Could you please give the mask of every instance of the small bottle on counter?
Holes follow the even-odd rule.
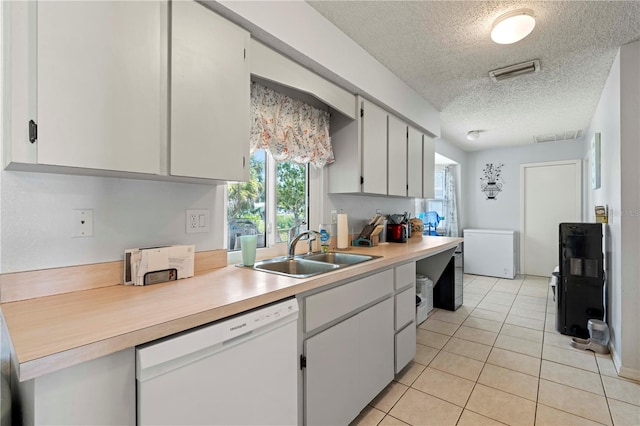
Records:
[[[327,224],[320,224],[319,228],[320,236],[321,251],[326,254],[329,250],[330,242],[330,236],[331,236],[329,231],[331,225]]]

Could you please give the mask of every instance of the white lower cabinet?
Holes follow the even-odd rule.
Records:
[[[395,267],[394,275],[395,279],[395,291],[394,295],[395,313],[395,336],[394,340],[395,356],[395,373],[399,372],[415,357],[416,351],[416,288],[415,284],[416,268],[415,262],[411,262],[406,264]]]
[[[134,347],[22,382],[18,382],[16,378],[12,376],[12,398],[16,399],[14,407],[20,407],[12,412],[12,424],[36,425],[136,425],[135,354]]]
[[[305,396],[305,424],[310,425],[337,425],[350,423],[358,414],[394,377],[393,364],[394,360],[393,347],[393,304],[390,297],[358,314],[306,340],[304,347],[306,359]]]

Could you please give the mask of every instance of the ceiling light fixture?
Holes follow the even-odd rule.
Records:
[[[466,137],[468,140],[473,141],[479,139],[480,135],[480,131],[478,130],[473,130],[468,132],[467,131]]]
[[[535,26],[535,19],[533,15],[533,11],[529,9],[517,9],[503,14],[494,21],[491,33],[491,39],[498,44],[511,44],[521,40],[531,33]]]

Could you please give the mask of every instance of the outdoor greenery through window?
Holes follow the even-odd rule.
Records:
[[[301,226],[306,226],[308,213],[307,200],[307,166],[288,162],[277,162],[263,149],[255,151],[250,160],[250,182],[228,184],[227,220],[228,224],[228,250],[240,250],[239,235],[258,234],[258,247],[265,247],[275,243],[286,242],[300,231]]]

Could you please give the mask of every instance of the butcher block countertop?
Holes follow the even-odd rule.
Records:
[[[383,257],[346,268],[304,279],[291,278],[255,270],[230,266],[208,271],[192,278],[148,286],[131,286],[117,285],[6,303],[1,305],[5,328],[9,335],[12,346],[12,356],[18,377],[22,381],[177,333],[314,289],[394,265],[417,260],[453,248],[462,242],[462,238],[426,237],[411,238],[408,243],[398,244],[390,243],[371,248],[365,247],[352,248],[348,252],[368,254]]]

